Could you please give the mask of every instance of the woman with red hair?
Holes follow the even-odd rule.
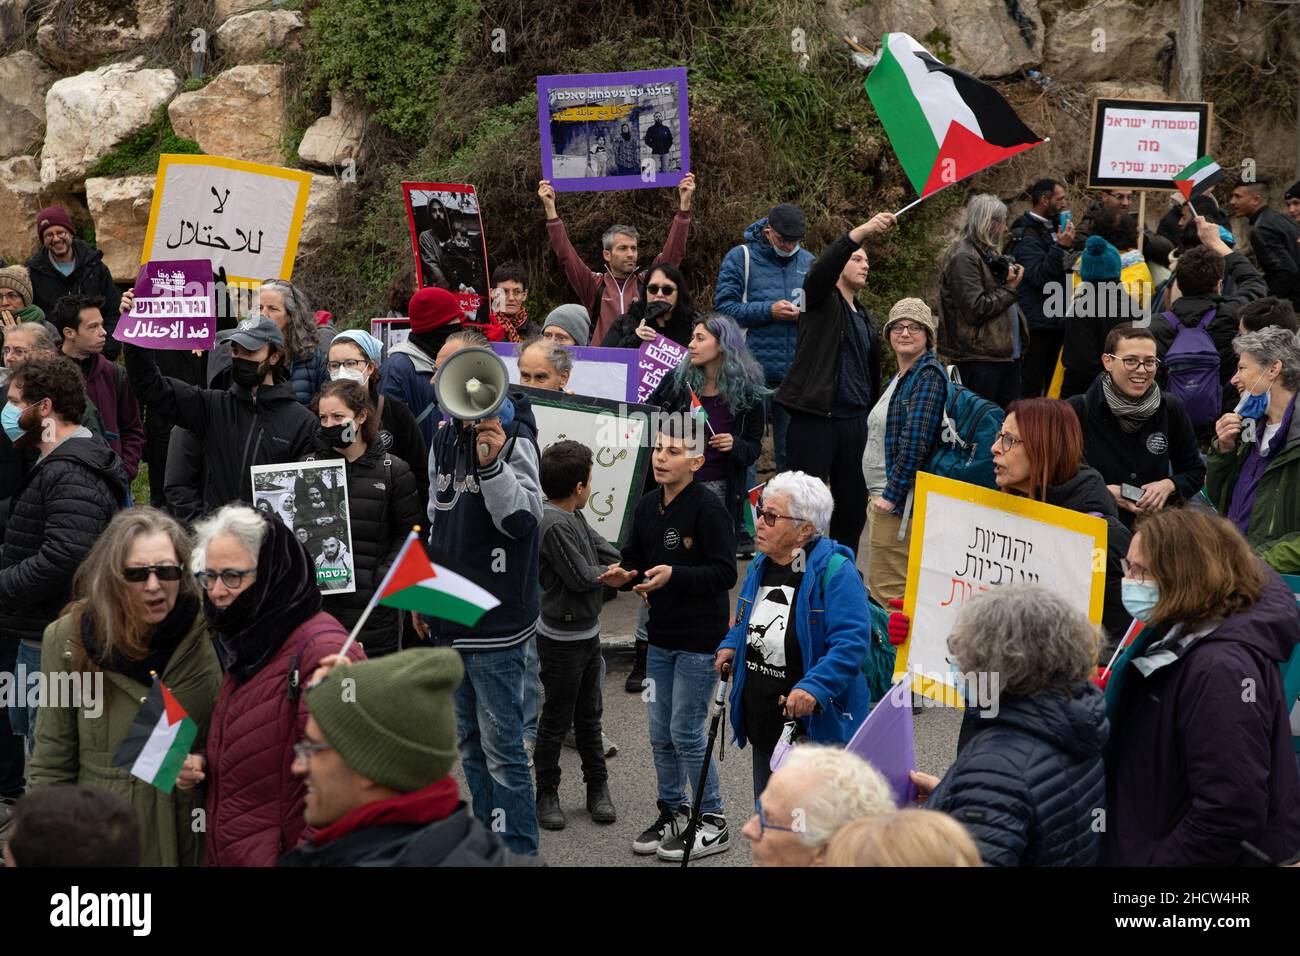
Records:
[[[1105,597],[1102,622],[1107,633],[1108,653],[1122,637],[1132,621],[1121,600],[1122,563],[1132,535],[1119,519],[1115,501],[1100,473],[1083,462],[1083,437],[1078,419],[1068,402],[1044,398],[1019,399],[1009,406],[1004,425],[992,446],[995,480],[1000,490],[1105,519],[1108,526]]]

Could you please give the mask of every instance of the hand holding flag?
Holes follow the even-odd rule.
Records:
[[[177,784],[178,776],[187,765],[187,754],[197,734],[197,726],[180,703],[166,687],[155,672],[151,672],[153,679],[152,685],[113,760],[113,764],[169,795]]]

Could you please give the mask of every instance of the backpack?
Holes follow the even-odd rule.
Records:
[[[1164,357],[1169,391],[1182,401],[1194,427],[1205,427],[1215,422],[1221,411],[1222,389],[1220,382],[1220,355],[1208,331],[1208,327],[1216,315],[1217,308],[1210,308],[1195,327],[1184,326],[1173,312],[1167,311],[1160,314],[1175,329],[1175,336]]]
[[[942,426],[937,446],[920,470],[941,476],[993,489],[997,487],[994,477],[991,447],[1004,422],[1005,414],[999,406],[981,397],[961,384],[959,370],[954,366],[949,368],[946,378],[947,393],[944,404]]]
[[[868,651],[862,663],[862,672],[866,678],[872,704],[881,699],[892,688],[896,651],[888,636],[888,612],[868,596],[871,638]],[[825,607],[825,595],[831,578],[848,559],[845,555],[836,552],[831,557],[822,577],[821,586],[821,604]]]

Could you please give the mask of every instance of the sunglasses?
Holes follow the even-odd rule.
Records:
[[[657,284],[653,283],[646,286],[647,293],[654,294],[673,295],[676,290],[676,286],[671,284]]]
[[[184,569],[179,565],[149,565],[147,566],[129,566],[123,569],[122,573],[125,580],[130,583],[146,583],[151,575],[156,575],[159,581],[170,582],[180,581]]]
[[[209,571],[196,572],[194,576],[204,591],[209,591],[218,578],[226,588],[233,590],[241,586],[245,577],[256,573],[256,568],[248,569],[226,569],[219,572]]]

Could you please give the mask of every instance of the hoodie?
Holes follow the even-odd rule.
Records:
[[[1117,663],[1106,692],[1116,731],[1107,757],[1109,818],[1103,839],[1103,863],[1124,866],[1231,866],[1257,862],[1242,844],[1247,842],[1275,861],[1286,860],[1300,848],[1300,775],[1295,762],[1280,663],[1290,658],[1300,638],[1300,622],[1294,595],[1277,574],[1266,569],[1266,585],[1258,601],[1249,609],[1151,651],[1172,630],[1165,626],[1146,629]]]
[[[798,322],[772,319],[771,308],[774,303],[783,300],[798,304],[806,275],[815,258],[808,250],[801,247],[790,257],[779,256],[764,234],[769,221],[764,217],[750,224],[743,233],[743,243],[734,247],[724,256],[715,285],[714,310],[730,316],[746,331],[746,343],[764,369],[770,386],[784,379],[795,356]],[[745,260],[746,248],[749,256],[748,282],[746,278]]]
[[[1097,863],[1102,838],[1095,825],[1098,810],[1105,812],[1106,777],[1102,754],[1110,731],[1101,692],[1089,681],[1068,693],[1048,689],[1029,697],[1003,693],[987,712],[967,712],[956,759],[927,801],[927,808],[945,812],[964,825],[975,840],[986,866],[1089,866]]]
[[[1121,562],[1127,554],[1131,533],[1119,519],[1117,505],[1101,474],[1087,464],[1081,464],[1075,476],[1059,485],[1047,488],[1046,503],[1078,512],[1102,517],[1107,523],[1107,551],[1105,593],[1102,621],[1106,634],[1106,647],[1104,651],[1107,658],[1130,625],[1131,617],[1124,607],[1121,596],[1123,572]]]
[[[127,496],[130,483],[119,457],[100,439],[83,428],[36,462],[14,493],[0,553],[0,634],[6,640],[17,638],[39,644],[45,627],[58,617],[70,596],[73,574]]]

